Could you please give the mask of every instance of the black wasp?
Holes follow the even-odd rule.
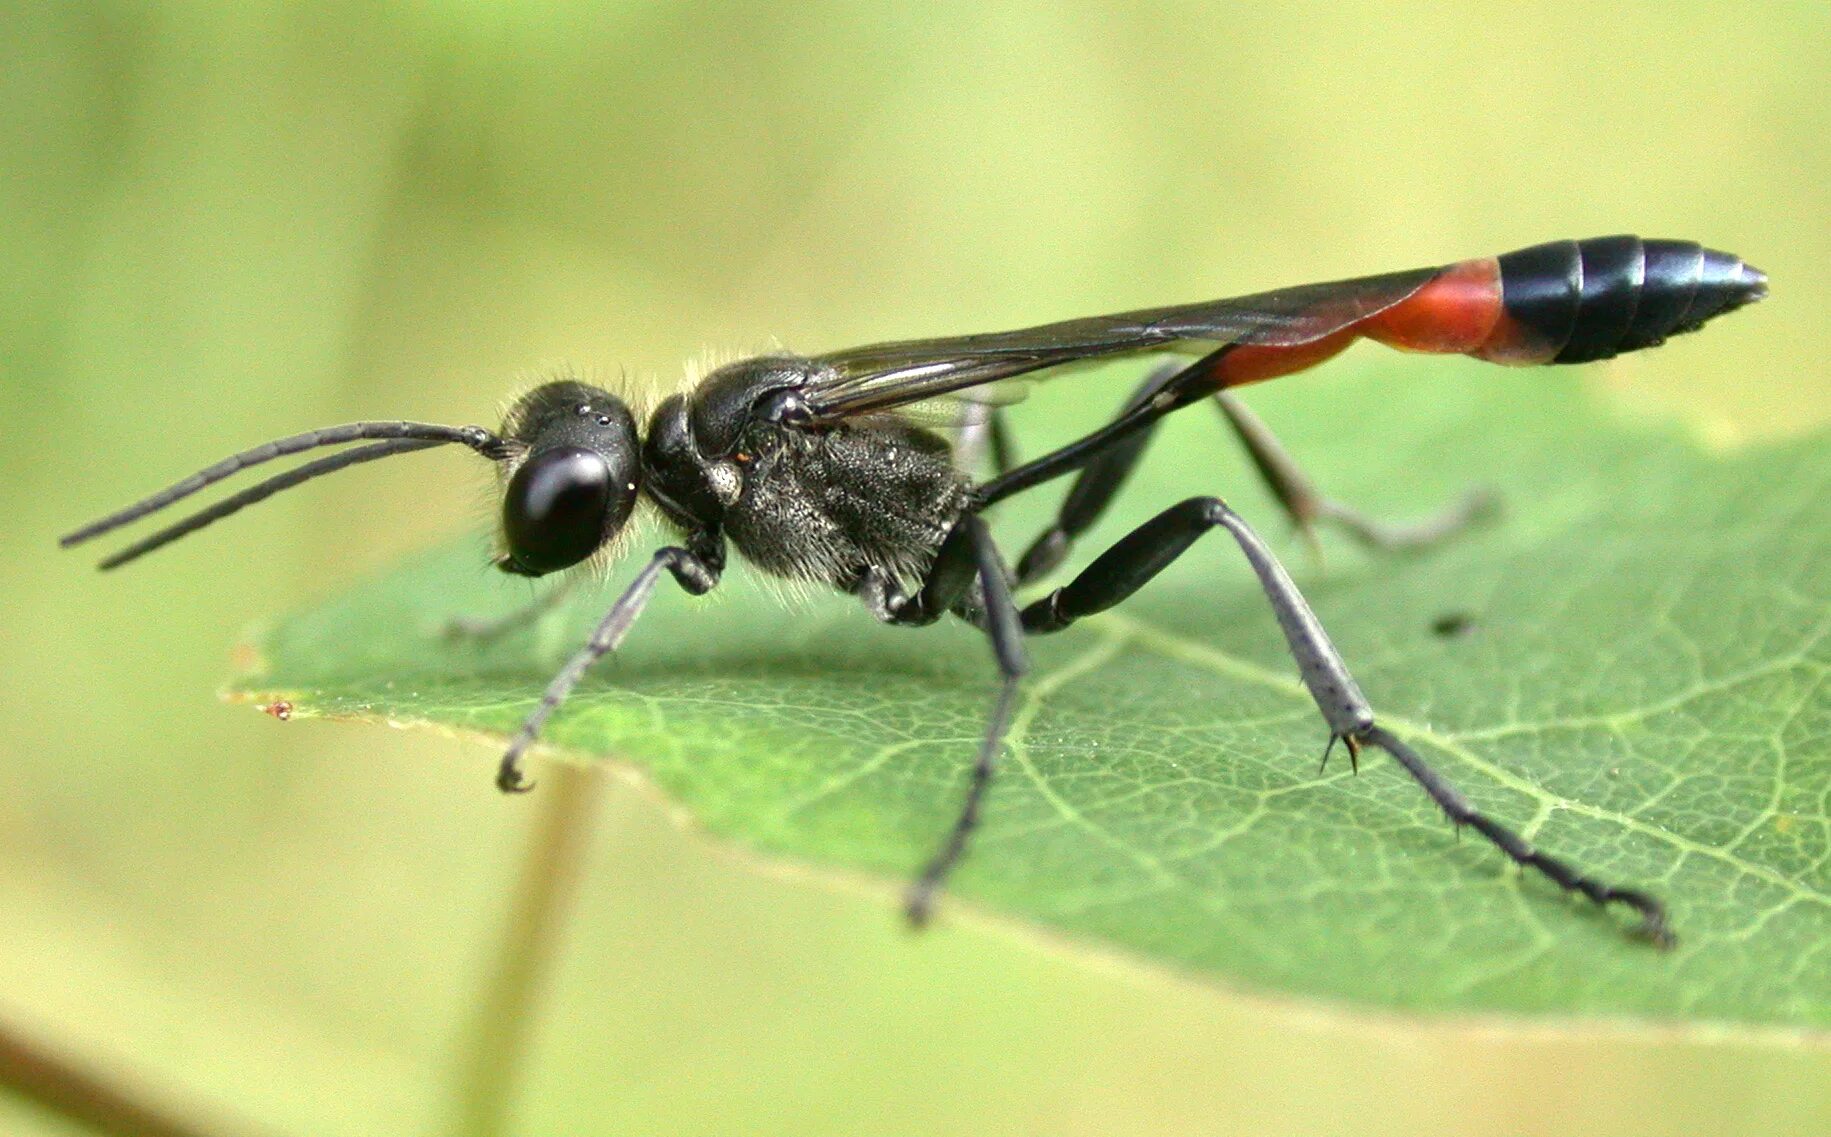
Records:
[[[248,467],[309,449],[362,442],[249,487],[103,560],[112,569],[288,487],[347,466],[449,443],[462,443],[495,463],[502,481],[500,570],[534,578],[580,565],[609,547],[645,495],[680,539],[655,552],[551,683],[504,753],[496,781],[503,791],[526,790],[521,757],[591,664],[618,646],[665,573],[693,595],[715,588],[732,546],[766,574],[823,584],[856,596],[880,622],[919,627],[952,613],[987,633],[1001,679],[957,821],[909,891],[906,912],[919,925],[976,827],[1027,661],[1025,642],[1123,602],[1211,529],[1226,529],[1255,571],[1330,734],[1356,762],[1363,744],[1387,751],[1458,825],[1474,829],[1514,861],[1599,904],[1619,903],[1639,913],[1638,932],[1661,946],[1672,942],[1662,903],[1645,892],[1601,883],[1532,845],[1478,809],[1381,725],[1306,601],[1269,549],[1219,496],[1179,501],[1123,537],[1063,586],[1024,604],[1012,594],[1054,570],[1121,489],[1163,415],[1214,398],[1279,500],[1301,528],[1329,520],[1374,547],[1425,543],[1454,531],[1481,511],[1473,500],[1411,530],[1381,526],[1318,494],[1266,429],[1228,389],[1310,367],[1363,336],[1413,351],[1467,354],[1506,364],[1581,363],[1651,346],[1765,295],[1765,277],[1736,257],[1688,242],[1619,236],[1544,244],[1498,257],[1207,302],[1074,320],[1009,332],[880,344],[813,357],[765,356],[726,365],[655,407],[644,428],[617,395],[573,381],[551,382],[528,393],[509,411],[501,431],[410,422],[359,422],[279,439],[231,457],[62,539],[70,547],[167,507]],[[1086,360],[1144,353],[1180,353],[1181,361],[1156,369],[1106,426],[1037,459],[1013,466],[989,385]],[[981,515],[994,503],[1078,470],[1056,520],[1010,568]],[[949,400],[992,452],[996,476],[973,480],[961,442],[928,429],[936,400]]]

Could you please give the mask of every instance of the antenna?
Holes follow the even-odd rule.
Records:
[[[231,456],[126,507],[63,536],[59,544],[70,548],[164,509],[250,467],[307,450],[362,440],[381,440],[309,462],[257,484],[153,534],[99,563],[103,570],[118,567],[283,490],[345,467],[446,444],[462,444],[495,461],[507,457],[507,445],[496,434],[476,425],[459,427],[404,421],[374,421],[330,427],[274,440]]]

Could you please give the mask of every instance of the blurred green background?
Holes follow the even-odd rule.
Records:
[[[242,629],[483,519],[487,485],[465,457],[436,455],[326,481],[111,578],[53,547],[62,530],[230,450],[303,427],[374,416],[492,422],[501,396],[546,361],[669,378],[705,347],[827,349],[867,340],[969,331],[1488,254],[1545,239],[1623,231],[1696,238],[1745,255],[1772,275],[1773,299],[1693,340],[1593,369],[1627,406],[1687,417],[1724,446],[1826,422],[1831,15],[1820,0],[1763,4],[749,5],[424,3],[0,5],[1,494],[11,538],[0,551],[0,694],[8,773],[0,804],[0,1027],[100,1071],[115,1088],[221,1133],[440,1134],[502,1116],[513,1133],[1016,1133],[1809,1132],[1831,1127],[1831,1059],[1799,1041],[1400,1020],[1283,1003],[1084,955],[961,915],[919,940],[903,934],[881,893],[762,873],[677,827],[653,800],[611,774],[555,775],[554,792],[507,803],[490,786],[491,750],[475,743],[320,722],[286,727],[213,700]],[[513,1078],[477,1080],[472,1067],[506,1037],[485,1025],[519,882],[569,854],[558,830],[578,837],[577,895]],[[0,1132],[82,1132],[0,1089]],[[1342,445],[1377,445],[1377,425],[1343,424]]]

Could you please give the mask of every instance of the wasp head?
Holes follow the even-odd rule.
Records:
[[[520,398],[505,417],[503,436],[519,452],[506,466],[501,517],[504,552],[496,563],[506,573],[535,577],[565,569],[586,560],[620,533],[635,506],[641,483],[641,449],[634,418],[624,401],[606,391],[567,379],[542,385]]]

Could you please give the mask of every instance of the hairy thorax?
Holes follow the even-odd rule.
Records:
[[[944,439],[894,416],[877,416],[819,433],[760,423],[748,430],[735,468],[741,482],[724,516],[725,531],[748,560],[777,576],[848,588],[863,568],[880,567],[904,585],[913,586],[965,506],[966,481],[954,465],[951,447]]]

